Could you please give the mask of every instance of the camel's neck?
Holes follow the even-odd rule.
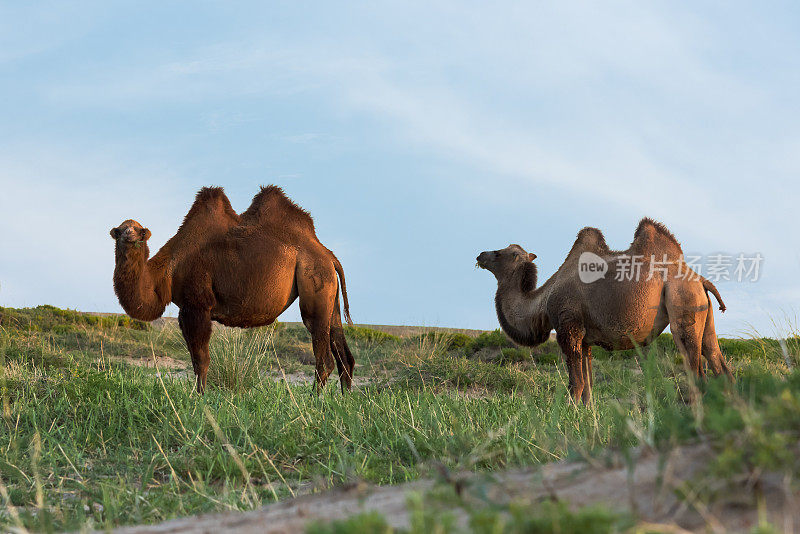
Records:
[[[160,318],[171,298],[170,288],[171,284],[168,274],[167,263],[159,258],[160,254],[148,262],[149,250],[145,242],[130,245],[117,245],[116,254],[116,264],[114,274],[114,287],[120,303],[127,314],[136,319],[150,321]]]
[[[552,327],[545,310],[545,288],[535,288],[536,282],[536,273],[531,264],[527,264],[499,282],[495,299],[496,309],[499,321],[504,332],[516,343],[526,346],[536,346],[548,340]]]

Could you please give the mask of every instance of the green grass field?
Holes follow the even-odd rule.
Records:
[[[735,371],[736,384],[714,379],[698,384],[686,372],[670,336],[664,335],[646,351],[595,352],[595,385],[593,406],[577,406],[568,401],[565,372],[557,346],[551,341],[531,351],[514,347],[499,330],[476,337],[438,332],[402,337],[360,327],[348,327],[347,336],[356,359],[356,385],[350,394],[341,395],[335,376],[322,395],[312,395],[313,358],[308,355],[309,337],[303,328],[288,324],[252,330],[217,329],[212,339],[211,387],[205,397],[196,396],[186,350],[175,325],[152,326],[118,317],[100,318],[44,306],[33,309],[0,308],[0,504],[0,528],[39,531],[92,529],[147,523],[204,512],[251,509],[273,501],[361,481],[392,485],[430,475],[435,464],[453,471],[479,471],[595,457],[610,449],[621,451],[643,446],[663,449],[701,439],[719,451],[706,473],[725,483],[742,474],[777,472],[796,480],[800,470],[800,373],[796,369],[800,340],[790,337],[784,352],[778,341],[767,339],[721,340],[722,349]],[[475,510],[473,530],[483,532],[544,531],[537,511]],[[603,532],[631,529],[637,518],[618,518],[601,509],[577,513],[556,509],[567,525],[590,523]],[[353,517],[350,524],[316,525],[312,531],[387,532],[380,516]],[[415,531],[449,530],[444,521],[422,515]],[[723,483],[708,499],[726,497]],[[576,526],[555,531],[588,531]]]

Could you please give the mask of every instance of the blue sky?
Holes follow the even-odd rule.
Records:
[[[152,229],[151,250],[173,235],[199,186],[223,185],[237,210],[244,210],[259,184],[277,183],[314,215],[321,240],[337,253],[346,270],[353,317],[357,322],[495,328],[493,276],[473,268],[476,253],[515,242],[536,254],[542,280],[559,266],[581,226],[601,227],[611,247],[626,248],[638,220],[645,214],[664,221],[677,235],[688,253],[760,253],[765,257],[758,283],[719,282],[730,311],[717,318],[718,330],[732,336],[755,329],[769,335],[794,318],[800,296],[800,239],[796,219],[800,166],[800,8],[794,3],[708,2],[390,2],[338,3],[6,2],[0,8],[0,305],[29,306],[44,303],[90,311],[120,311],[112,289],[113,247],[107,229],[131,217]],[[294,321],[299,315],[296,305],[281,318]]]

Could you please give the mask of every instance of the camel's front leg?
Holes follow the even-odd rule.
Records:
[[[582,341],[582,364],[583,374],[585,381],[585,385],[582,396],[583,403],[587,405],[591,403],[592,396],[593,380],[592,357],[592,348],[586,341]]]
[[[583,328],[577,325],[566,325],[557,331],[556,339],[564,355],[568,370],[569,378],[569,388],[571,396],[576,403],[582,400],[584,388],[586,384],[584,377],[582,350],[583,337],[584,332]]]
[[[210,309],[184,307],[180,309],[178,318],[181,330],[191,356],[193,368],[197,379],[196,388],[198,393],[203,394],[205,390],[208,367],[210,362],[209,343],[212,329],[211,322]]]

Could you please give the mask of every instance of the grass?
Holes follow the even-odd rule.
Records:
[[[397,336],[373,329],[361,326],[352,326],[346,325],[344,328],[345,335],[349,339],[362,342],[375,343],[397,343],[401,342],[401,338]]]
[[[137,330],[149,330],[149,323],[136,320],[124,315],[104,316],[85,314],[70,310],[61,309],[48,305],[41,305],[35,308],[22,310],[0,307],[0,325],[4,325],[10,328],[38,331],[54,331],[60,334],[76,331],[77,327],[85,325],[105,328],[122,327]]]
[[[220,329],[212,339],[210,346],[210,356],[215,365],[209,367],[208,380],[218,387],[229,391],[240,392],[253,388],[261,382],[262,370],[270,364],[271,348],[274,344],[275,333],[276,327],[272,326],[247,330],[243,332],[230,329]]]
[[[214,333],[208,394],[194,395],[191,371],[136,365],[145,359],[187,365],[189,359],[174,325],[145,328],[118,320],[85,322],[55,309],[42,307],[30,310],[4,310],[0,334],[0,503],[0,529],[23,528],[41,531],[91,529],[153,522],[203,512],[250,509],[275,500],[362,480],[380,484],[397,484],[430,475],[433,463],[454,470],[492,470],[595,455],[611,448],[649,447],[666,448],[688,440],[704,439],[720,451],[708,474],[724,481],[773,470],[797,479],[800,408],[800,374],[795,351],[786,358],[779,341],[762,339],[721,341],[739,380],[733,386],[722,379],[697,384],[687,375],[668,335],[645,353],[601,354],[595,365],[595,403],[590,409],[573,405],[567,398],[565,371],[547,344],[533,351],[511,347],[496,332],[469,339],[438,334],[404,338],[379,336],[362,327],[347,334],[357,361],[356,376],[369,381],[343,397],[334,383],[319,396],[312,395],[311,382],[294,385],[273,377],[291,373],[312,376],[313,366],[298,360],[310,341],[304,329],[290,324],[250,331],[219,329]],[[610,532],[629,520],[598,509],[575,513],[544,508],[526,512],[510,509],[475,511],[475,532],[572,531],[587,518],[606,517]],[[362,532],[381,532],[379,518],[366,517]],[[503,358],[486,362],[475,356],[496,348]],[[711,497],[725,495],[723,483]]]
[[[563,502],[545,502],[535,506],[510,506],[472,511],[468,522],[469,529],[476,534],[514,534],[537,533],[546,534],[579,533],[585,534],[625,532],[635,525],[635,520],[628,515],[613,512],[601,507],[588,507],[573,513]],[[433,532],[444,534],[461,532],[465,529],[455,521],[452,515],[425,504],[421,496],[413,495],[409,503],[412,513],[410,529],[393,529],[380,514],[373,512],[365,513],[343,520],[326,523],[316,522],[307,529],[307,534],[346,534],[354,532],[368,534],[427,534]]]

